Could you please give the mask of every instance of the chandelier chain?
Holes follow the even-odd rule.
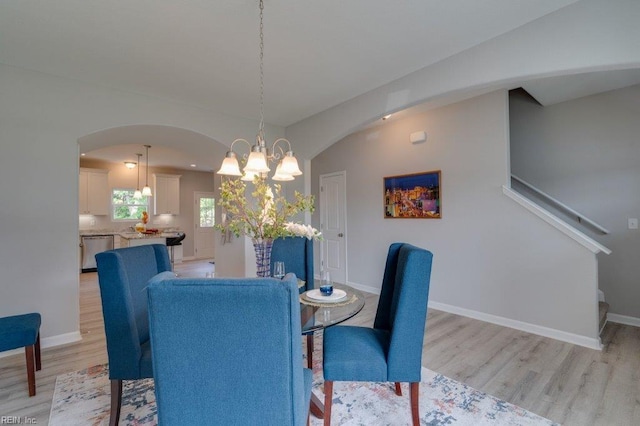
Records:
[[[259,4],[260,10],[260,29],[259,33],[260,37],[260,99],[260,114],[259,137],[264,140],[264,99],[264,77],[263,66],[264,46],[263,23],[263,11],[264,7],[263,0],[260,0]]]

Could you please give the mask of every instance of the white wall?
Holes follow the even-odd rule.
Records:
[[[135,124],[160,124],[192,130],[226,145],[239,136],[251,139],[255,134],[258,122],[230,117],[145,96],[121,92],[6,66],[0,64],[0,193],[4,201],[0,205],[0,233],[5,243],[0,246],[0,316],[37,311],[43,315],[42,333],[44,346],[79,338],[78,278],[78,138],[100,130]],[[269,128],[269,135],[282,136],[282,129]],[[228,262],[244,262],[241,258],[229,257]]]
[[[592,237],[611,249],[612,255],[600,257],[599,284],[609,304],[611,313],[634,317],[640,325],[640,288],[639,284],[640,264],[637,260],[640,252],[640,230],[628,230],[627,219],[640,217],[640,124],[640,85],[543,107],[529,97],[515,91],[510,97],[512,168],[514,173],[610,230],[610,235],[592,234]]]
[[[357,286],[379,289],[388,245],[397,241],[408,242],[431,250],[434,254],[430,302],[434,306],[565,339],[597,348],[597,290],[596,258],[591,252],[520,207],[502,194],[508,171],[508,109],[506,92],[499,91],[473,99],[350,135],[312,159],[312,192],[318,195],[319,175],[344,170],[347,177],[347,211],[348,281]],[[383,219],[383,177],[442,169],[442,219]],[[429,137],[426,143],[413,145],[409,142],[409,133],[425,129]],[[313,224],[318,225],[319,221],[316,213]]]

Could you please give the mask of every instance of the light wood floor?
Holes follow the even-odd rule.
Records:
[[[428,316],[422,365],[431,369],[565,425],[640,425],[640,328],[608,323],[603,334],[604,351],[597,351],[430,309]],[[43,370],[36,373],[37,395],[29,398],[27,394],[24,354],[0,358],[0,416],[15,416],[35,418],[39,425],[47,424],[56,376],[68,372],[107,362],[97,277],[95,273],[80,274],[80,323],[83,340],[79,343],[43,350],[42,355]],[[378,296],[368,295],[363,311],[351,320],[353,324],[372,325]],[[211,270],[212,265],[207,262],[186,262],[176,266],[176,271],[203,273]]]

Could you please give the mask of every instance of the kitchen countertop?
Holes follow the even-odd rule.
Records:
[[[178,233],[176,232],[165,232],[154,234],[143,234],[135,232],[125,232],[121,233],[117,233],[123,238],[128,239],[144,239],[163,238],[167,238],[176,237]]]
[[[140,234],[136,232],[130,231],[97,230],[80,230],[78,235],[82,236],[110,235],[119,236],[126,239],[158,238],[170,238],[178,236],[179,231],[163,231],[156,234]]]

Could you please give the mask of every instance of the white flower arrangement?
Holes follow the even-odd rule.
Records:
[[[322,233],[310,225],[299,224],[291,222],[287,222],[284,226],[285,230],[289,233],[294,236],[305,237],[308,239],[322,239]]]

